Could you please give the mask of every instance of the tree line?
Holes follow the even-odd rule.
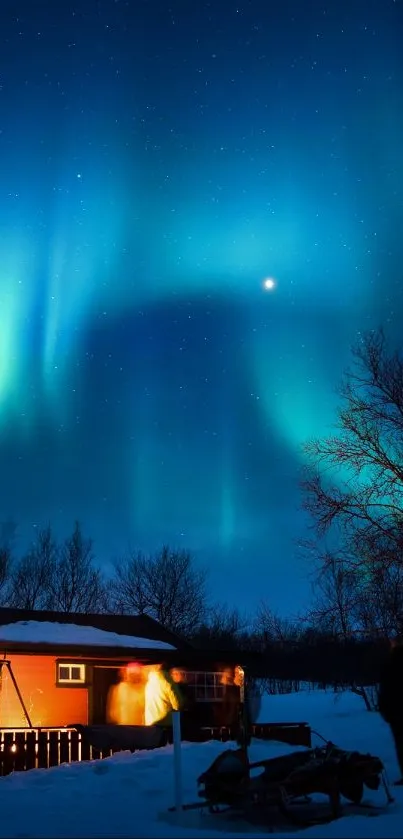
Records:
[[[285,618],[277,615],[265,601],[250,615],[212,600],[207,570],[198,564],[190,552],[165,546],[151,556],[135,550],[116,560],[109,575],[97,564],[91,539],[85,536],[77,521],[71,534],[60,542],[49,525],[38,531],[27,551],[19,557],[15,552],[15,527],[9,522],[3,526],[0,547],[0,605],[30,609],[45,609],[69,612],[107,612],[150,615],[166,627],[205,648],[260,651],[274,676],[336,683],[340,681],[368,678],[376,671],[380,651],[392,635],[403,631],[403,355],[390,349],[382,329],[363,334],[352,351],[352,362],[339,387],[340,406],[334,431],[325,438],[308,441],[303,448],[304,465],[301,477],[302,503],[311,520],[312,538],[301,544],[303,558],[312,577],[312,605],[306,613]],[[270,580],[270,564],[268,559],[267,584]]]
[[[315,624],[345,639],[357,633],[383,638],[402,633],[403,627],[403,357],[401,351],[391,349],[382,328],[362,335],[352,351],[352,364],[345,374],[339,388],[340,406],[334,432],[323,439],[308,441],[304,447],[306,462],[301,483],[304,506],[312,521],[313,538],[306,546],[314,571],[314,601],[310,617]]]
[[[108,573],[97,563],[92,540],[84,535],[80,522],[75,522],[72,533],[63,540],[58,540],[50,525],[38,530],[26,552],[19,556],[15,553],[16,527],[12,522],[5,522],[2,527],[0,550],[0,606],[33,610],[52,610],[71,613],[147,614],[155,619],[163,626],[205,648],[220,646],[222,650],[233,648],[256,649],[262,647],[263,638],[287,631],[288,622],[271,616],[271,629],[268,628],[269,607],[261,606],[255,616],[249,616],[238,609],[213,601],[208,581],[208,570],[198,565],[190,551],[172,549],[165,545],[153,555],[131,550],[114,562],[112,571]]]
[[[267,691],[280,692],[286,689],[298,689],[301,682],[334,686],[371,684],[377,681],[382,649],[377,638],[368,639],[353,635],[343,637],[313,612],[293,618],[281,617],[262,601],[253,614],[244,613],[223,603],[213,603],[209,592],[207,571],[199,567],[189,552],[172,550],[166,546],[152,556],[134,552],[116,561],[109,576],[96,562],[91,539],[84,536],[77,521],[70,536],[58,542],[50,526],[38,531],[26,553],[19,557],[14,555],[12,534],[14,530],[9,523],[5,529],[9,535],[0,552],[0,606],[33,610],[52,610],[71,613],[147,614],[156,619],[165,627],[185,637],[197,647],[219,651],[236,651],[245,655],[259,653],[258,659],[253,658],[254,674],[264,679]]]

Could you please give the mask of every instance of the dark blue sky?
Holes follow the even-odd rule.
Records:
[[[105,563],[129,544],[152,551],[165,542],[190,549],[209,566],[218,597],[250,608],[262,597],[282,612],[296,611],[307,602],[307,567],[298,555],[297,540],[307,534],[298,487],[302,441],[329,433],[338,401],[334,391],[358,333],[382,323],[395,341],[401,341],[403,239],[403,5],[401,0],[285,0],[281,1],[121,0],[1,0],[0,21],[0,512],[17,520],[22,548],[36,527],[49,521],[63,534],[77,516],[94,539],[97,557]],[[275,277],[275,289],[263,289],[264,277]]]

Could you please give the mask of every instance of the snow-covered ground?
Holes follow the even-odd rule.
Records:
[[[216,816],[196,811],[181,814],[179,822],[168,809],[174,802],[172,746],[154,751],[118,754],[106,760],[67,765],[58,768],[17,773],[0,779],[0,837],[14,837],[20,839],[35,837],[176,837],[182,838],[239,837],[247,833],[248,837],[267,835],[284,839],[288,836],[301,837],[384,837],[390,839],[403,836],[403,788],[391,789],[396,800],[384,813],[371,817],[363,815],[346,816],[328,825],[311,828],[297,833],[291,828],[277,833],[231,821],[226,815]],[[399,776],[392,740],[388,728],[377,714],[367,712],[361,699],[350,693],[335,696],[331,691],[305,691],[301,693],[264,698],[260,721],[307,721],[322,735],[344,748],[371,752],[383,760],[391,782]],[[212,742],[205,744],[182,744],[182,765],[184,802],[197,801],[196,778],[228,744]],[[251,760],[278,756],[294,749],[277,743],[253,742],[250,751]],[[380,804],[384,801],[383,790],[365,792],[365,800]],[[312,745],[320,745],[320,739],[315,737]]]

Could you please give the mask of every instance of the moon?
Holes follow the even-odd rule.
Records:
[[[268,277],[263,280],[263,286],[264,290],[268,291],[272,291],[276,287],[276,283],[275,279],[271,277]]]

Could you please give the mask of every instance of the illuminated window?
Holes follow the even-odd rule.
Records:
[[[65,662],[59,663],[57,665],[57,683],[63,685],[71,685],[84,684],[86,680],[85,664],[80,664]]]
[[[186,680],[189,690],[193,695],[197,702],[223,701],[224,687],[221,681],[223,676],[223,672],[212,672],[188,671]]]

